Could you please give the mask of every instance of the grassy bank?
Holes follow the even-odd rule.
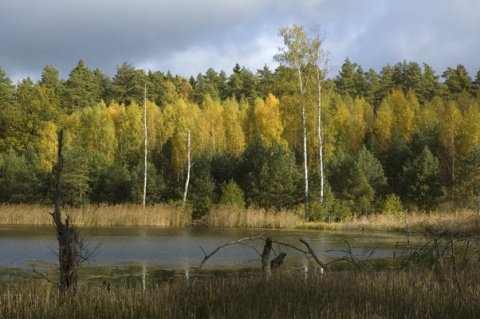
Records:
[[[335,231],[365,231],[408,232],[440,232],[455,235],[480,235],[480,217],[477,213],[470,211],[447,213],[436,212],[432,213],[381,214],[375,214],[350,219],[343,222],[305,222],[301,212],[293,211],[279,211],[228,206],[215,206],[200,224],[212,227],[272,228],[293,229],[311,229]],[[163,204],[152,206],[147,206],[144,211],[140,205],[118,205],[114,206],[102,205],[88,205],[78,208],[65,208],[62,212],[71,216],[78,226],[146,226],[169,227],[181,227],[190,225],[192,221],[190,212],[178,206]],[[52,225],[52,220],[50,213],[53,207],[36,205],[0,205],[0,225]]]
[[[116,285],[109,291],[104,291],[98,286],[82,286],[75,297],[58,298],[57,291],[47,284],[42,285],[23,282],[10,283],[0,288],[0,317],[5,318],[224,318],[476,318],[480,312],[480,274],[475,264],[456,272],[451,269],[441,273],[436,271],[432,273],[412,269],[375,271],[360,271],[356,270],[333,272],[324,275],[296,273],[277,273],[269,281],[260,276],[252,277],[230,277],[214,278],[197,282],[193,285],[184,282],[150,285],[144,290],[140,287],[130,288],[126,285]]]

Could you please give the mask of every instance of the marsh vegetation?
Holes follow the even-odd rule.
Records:
[[[249,318],[475,318],[480,312],[480,275],[478,271],[479,257],[478,247],[473,241],[455,240],[439,237],[417,248],[413,254],[392,259],[381,263],[370,261],[355,263],[347,258],[331,265],[331,271],[323,274],[314,270],[307,272],[278,270],[268,279],[257,274],[245,276],[218,276],[196,281],[150,282],[144,287],[126,282],[114,284],[107,290],[100,284],[80,284],[75,297],[69,295],[59,296],[58,291],[49,284],[18,281],[2,284],[0,292],[1,317],[8,318]]]

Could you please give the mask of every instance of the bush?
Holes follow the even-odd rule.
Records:
[[[403,206],[400,197],[395,194],[389,194],[384,201],[382,206],[382,212],[390,214],[398,214],[403,212]]]
[[[232,205],[236,205],[240,207],[245,207],[245,196],[243,191],[233,180],[229,180],[231,181],[227,183],[222,185],[222,194],[219,201],[220,204]]]

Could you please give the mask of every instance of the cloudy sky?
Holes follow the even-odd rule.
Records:
[[[216,71],[224,70],[229,75],[236,62],[254,72],[267,64],[272,70],[277,66],[273,59],[283,41],[277,36],[279,28],[294,24],[302,25],[308,30],[318,24],[325,35],[324,47],[330,54],[332,72],[335,76],[346,58],[361,65],[365,71],[372,68],[378,71],[387,64],[392,65],[403,60],[430,64],[439,76],[449,67],[463,64],[473,78],[480,67],[480,1],[475,0],[240,0],[41,0],[3,1],[0,7],[0,65],[14,83],[28,76],[38,81],[45,65],[52,65],[59,70],[61,77],[66,78],[81,58],[91,70],[97,68],[111,76],[115,75],[117,66],[127,62],[140,69],[167,72],[188,77],[203,73],[212,66]]]

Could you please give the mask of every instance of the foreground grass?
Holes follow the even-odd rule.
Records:
[[[152,285],[145,290],[118,285],[106,292],[99,287],[81,286],[76,296],[59,298],[55,289],[50,286],[23,282],[11,283],[0,288],[0,317],[5,318],[274,318],[476,318],[480,312],[480,273],[475,265],[454,273],[452,269],[442,273],[435,271],[433,274],[413,268],[400,270],[366,271],[355,270],[332,272],[326,274],[290,272],[278,273],[268,280],[260,276],[248,277],[225,277],[199,281],[193,285],[186,282]]]
[[[480,217],[476,212],[466,211],[451,213],[434,212],[430,213],[382,214],[375,214],[353,218],[343,222],[305,222],[302,213],[297,211],[281,211],[247,208],[241,208],[234,206],[215,206],[207,216],[201,221],[200,225],[207,225],[211,227],[269,228],[290,229],[311,229],[335,231],[364,231],[437,233],[441,232],[457,236],[480,235]],[[162,204],[148,206],[144,209],[139,205],[118,205],[114,206],[102,205],[88,205],[77,208],[65,208],[63,212],[71,217],[77,226],[146,226],[169,227],[183,227],[192,224],[191,212],[178,206]],[[50,213],[53,207],[37,205],[0,205],[0,225],[52,225],[52,220]]]

